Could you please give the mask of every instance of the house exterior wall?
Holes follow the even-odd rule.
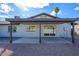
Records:
[[[59,37],[71,37],[71,24],[67,23],[63,23],[65,24],[59,24],[57,27],[56,34],[57,32],[56,36]]]
[[[39,28],[37,24],[36,26],[36,31],[34,32],[30,32],[27,30],[27,26],[29,25],[25,25],[21,24],[20,25],[16,25],[17,27],[17,31],[14,33],[13,34],[14,37],[39,37]]]
[[[36,31],[35,32],[28,32],[27,29],[26,29],[29,24],[28,25],[25,25],[25,24],[16,25],[17,28],[16,32],[13,32],[13,37],[39,37],[39,24],[36,24]],[[68,23],[58,24],[56,26],[57,26],[55,30],[56,35],[52,37],[71,37],[71,24]],[[8,32],[8,27],[9,25],[0,25],[0,37],[9,37],[10,36],[10,32]],[[46,25],[46,24],[43,24],[41,25],[41,35],[42,37],[46,37],[46,36],[44,36],[44,29],[43,29],[43,25]],[[53,24],[50,24],[50,25],[53,25]],[[47,24],[48,25],[48,24]]]
[[[0,37],[9,37],[10,35],[10,33],[8,31],[8,26],[10,25],[0,25]]]
[[[78,24],[76,25],[75,26],[75,36],[79,36],[79,24]]]
[[[62,23],[64,24],[57,24],[56,27],[55,31],[56,35],[52,37],[72,37],[71,36],[71,24],[67,23]],[[43,33],[44,31],[42,28],[41,36],[44,37]],[[45,23],[44,25],[46,25]],[[52,23],[51,25],[53,25]],[[51,37],[53,36],[49,36]],[[43,29],[43,26],[42,27]]]

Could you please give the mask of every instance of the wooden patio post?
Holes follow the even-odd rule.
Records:
[[[13,40],[12,35],[12,23],[10,23],[10,43],[12,43],[12,38]]]
[[[41,45],[41,24],[39,24],[39,42]]]
[[[75,41],[74,32],[74,23],[71,23],[72,29],[71,27],[71,31],[72,43],[75,43],[74,39]]]

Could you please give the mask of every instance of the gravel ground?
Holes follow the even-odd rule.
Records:
[[[2,54],[7,56],[7,54],[10,55],[10,53],[11,53],[11,55],[13,55],[13,56],[79,56],[79,44],[13,44],[8,47],[7,50],[5,51],[5,53]],[[3,44],[0,44],[0,48]],[[8,52],[7,51],[8,50]],[[11,52],[10,52],[11,51]]]

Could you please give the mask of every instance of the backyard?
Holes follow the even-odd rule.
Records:
[[[75,42],[74,45],[71,41],[71,39],[63,38],[65,39],[57,38],[52,39],[50,38],[48,39],[44,38],[46,39],[42,38],[42,42],[40,45],[39,41],[35,41],[37,40],[32,38],[32,40],[35,40],[30,42],[29,41],[26,39],[22,38],[18,38],[14,40],[13,38],[13,44],[9,44],[9,41],[7,38],[8,41],[6,43],[4,40],[4,43],[0,43],[0,55],[5,56],[11,55],[12,56],[73,56],[71,55],[75,56],[79,56],[79,39],[77,38],[76,37]],[[29,42],[28,44],[27,42],[27,40]],[[23,39],[24,41],[22,41]],[[25,40],[26,42],[24,42]]]

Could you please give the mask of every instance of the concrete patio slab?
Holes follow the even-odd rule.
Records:
[[[44,38],[41,38],[41,42],[44,43],[72,43],[71,40],[71,39],[59,38],[46,37],[42,37]],[[39,38],[30,38],[24,37],[17,40],[14,40],[13,43],[30,43],[28,44],[33,43],[31,44],[35,43],[38,43],[39,45]]]
[[[30,38],[32,39],[28,38],[21,38],[12,42],[15,43],[39,43],[39,38]]]

